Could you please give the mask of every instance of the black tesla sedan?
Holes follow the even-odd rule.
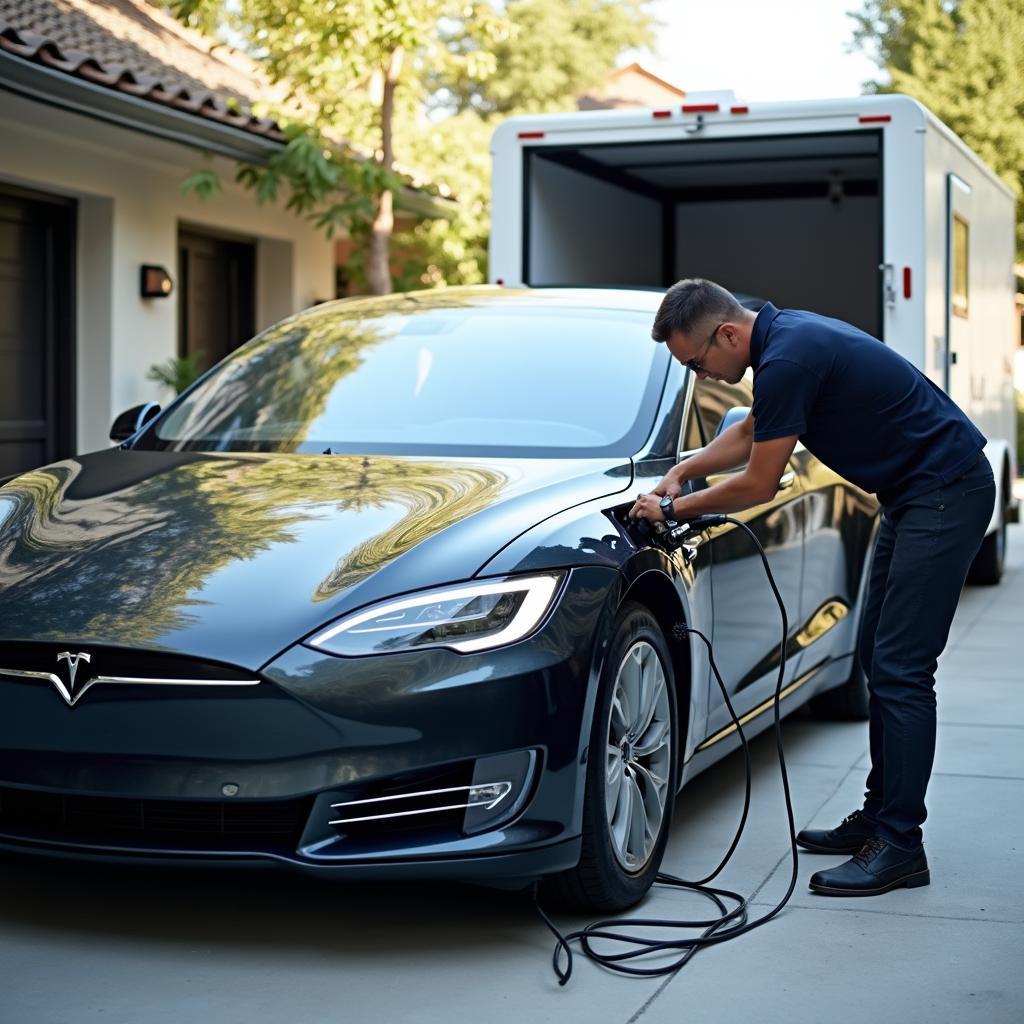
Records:
[[[622,908],[642,897],[658,869],[678,787],[739,743],[702,646],[672,627],[683,622],[713,637],[719,667],[749,734],[768,726],[781,645],[778,611],[754,548],[742,529],[717,527],[673,550],[635,532],[625,515],[635,497],[750,408],[750,385],[695,380],[649,333],[659,294],[624,290],[452,290],[326,304],[280,323],[230,355],[166,408],[139,407],[115,423],[116,446],[25,473],[0,486],[0,847],[103,858],[264,859],[347,878],[446,876],[513,886],[540,878],[558,895],[588,908]],[[864,715],[866,695],[852,655],[876,505],[798,446],[774,500],[743,515],[767,550],[790,617],[783,712],[811,699],[828,710]]]

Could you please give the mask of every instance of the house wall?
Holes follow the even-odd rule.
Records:
[[[178,227],[185,224],[250,240],[256,244],[256,323],[259,330],[298,310],[334,296],[334,244],[279,204],[262,206],[234,182],[235,165],[231,160],[204,157],[199,151],[4,93],[0,105],[0,181],[78,200],[76,331],[77,451],[83,452],[109,446],[108,428],[118,412],[149,399],[166,403],[170,395],[144,378],[149,367],[177,355],[178,324],[176,299],[142,299],[139,294],[140,264],[160,264],[176,279]],[[182,194],[181,185],[190,172],[202,166],[219,171],[223,187],[222,196],[207,202]]]

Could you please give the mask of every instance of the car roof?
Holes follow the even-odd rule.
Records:
[[[547,308],[609,309],[654,314],[663,295],[663,289],[556,287],[529,288],[492,285],[456,286],[418,291],[394,293],[384,296],[360,296],[322,303],[303,312],[300,316],[331,314],[351,315],[413,314],[418,311],[502,306],[543,310]]]
[[[575,286],[507,287],[496,285],[450,286],[449,287],[391,294],[384,296],[360,296],[323,303],[303,312],[298,316],[332,314],[351,315],[413,314],[418,311],[499,306],[536,309],[575,308],[582,310],[602,309],[642,313],[654,316],[666,291],[663,287],[589,287]],[[735,296],[743,307],[756,311],[764,304],[764,300],[742,292],[734,292]]]

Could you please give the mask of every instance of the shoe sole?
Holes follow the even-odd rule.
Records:
[[[814,844],[803,841],[798,838],[796,841],[797,846],[807,851],[817,853],[840,854],[853,854],[859,852],[863,845],[863,841],[857,845],[846,847],[827,847]]]
[[[810,890],[820,894],[832,896],[857,897],[878,895],[899,887],[915,888],[930,885],[930,872],[928,868],[923,871],[914,873],[903,877],[885,886],[874,889],[846,889],[809,883]]]

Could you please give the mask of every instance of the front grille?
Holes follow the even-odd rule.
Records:
[[[205,850],[294,850],[310,812],[312,797],[285,801],[199,801],[149,800],[71,795],[0,786],[0,834],[28,838],[45,838],[70,842],[84,841],[107,845],[145,846],[166,844],[172,847]]]

